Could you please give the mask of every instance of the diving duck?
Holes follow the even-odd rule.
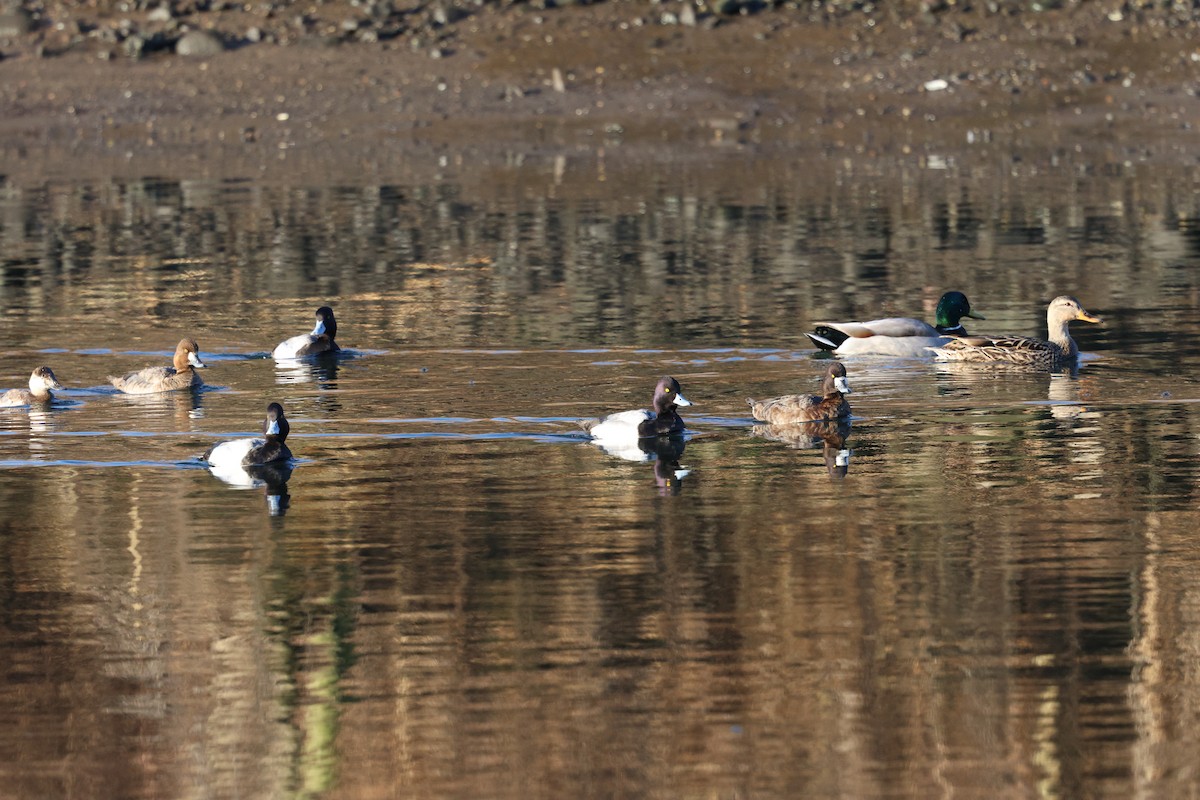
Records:
[[[11,407],[49,403],[54,399],[50,389],[63,389],[49,366],[39,366],[32,371],[28,384],[28,389],[18,388],[9,390],[0,395],[0,407]]]
[[[290,431],[290,426],[280,403],[272,402],[267,406],[267,415],[262,425],[263,437],[238,439],[217,444],[204,453],[202,460],[215,467],[235,466],[246,467],[267,464],[291,459],[292,455],[285,442]]]
[[[850,416],[850,406],[845,396],[851,393],[844,364],[833,361],[827,369],[822,383],[823,395],[788,395],[766,400],[747,400],[755,419],[773,424],[784,424],[838,419]]]
[[[682,395],[680,385],[674,377],[664,376],[656,383],[652,403],[653,408],[619,412],[597,419],[584,420],[579,424],[597,440],[616,440],[635,441],[642,438],[683,434],[685,429],[684,422],[677,412],[677,408],[693,405]]]
[[[194,339],[186,338],[178,343],[173,359],[173,366],[169,367],[164,366],[150,367],[120,376],[109,376],[109,381],[122,392],[129,394],[147,394],[197,388],[203,386],[203,381],[195,370],[206,366],[200,359],[198,344]]]

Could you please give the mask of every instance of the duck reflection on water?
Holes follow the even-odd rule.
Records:
[[[602,440],[593,440],[593,444],[607,454],[627,461],[640,462],[652,462],[654,466],[655,480],[661,495],[676,495],[681,491],[683,480],[690,474],[690,470],[682,467],[680,461],[686,447],[686,438],[682,435],[650,437],[622,443]]]
[[[276,383],[281,385],[315,383],[323,390],[336,389],[341,356],[337,353],[329,352],[301,358],[275,358]]]
[[[851,450],[845,446],[852,427],[850,419],[811,422],[755,425],[751,429],[751,435],[779,442],[792,448],[804,450],[818,448],[822,449],[827,471],[831,479],[844,478],[848,472],[851,455]]]
[[[264,488],[265,499],[270,516],[284,516],[290,504],[290,494],[287,486],[295,465],[289,460],[271,463],[243,466],[235,464],[209,465],[209,470],[212,475],[228,485],[241,489],[249,489]]]

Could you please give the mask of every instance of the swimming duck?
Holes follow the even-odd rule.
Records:
[[[851,393],[846,376],[846,369],[842,363],[834,362],[829,365],[822,383],[823,395],[788,395],[766,400],[747,400],[755,419],[773,424],[784,424],[838,419],[850,416],[850,406],[844,395]]]
[[[579,424],[597,440],[624,440],[682,434],[685,428],[684,421],[676,412],[676,408],[693,405],[682,394],[678,381],[671,376],[663,376],[656,385],[653,397],[653,410],[643,409],[620,412],[598,419],[585,420]]]
[[[18,388],[11,389],[0,395],[0,407],[11,407],[50,403],[54,397],[49,390],[63,388],[52,371],[48,366],[40,366],[33,370],[29,380],[28,389]]]
[[[264,438],[245,438],[220,443],[207,450],[201,458],[211,466],[224,468],[234,466],[247,467],[292,459],[292,455],[285,442],[291,428],[280,403],[271,402],[267,408],[267,415],[263,423]]]
[[[204,383],[194,369],[207,366],[198,357],[198,343],[193,339],[184,338],[179,342],[173,357],[173,367],[149,367],[120,376],[109,376],[109,381],[121,391],[130,394],[148,394],[200,387]]]
[[[972,311],[967,297],[962,292],[950,291],[941,297],[935,311],[936,327],[914,318],[887,318],[861,322],[821,322],[816,324],[814,331],[805,335],[819,348],[832,351],[838,356],[855,355],[881,355],[901,357],[920,357],[928,355],[927,348],[946,343],[951,337],[967,335],[960,318],[986,319]]]
[[[1074,361],[1079,353],[1077,345],[1070,335],[1068,327],[1069,321],[1080,320],[1093,323],[1101,323],[1102,319],[1086,311],[1074,297],[1060,296],[1052,300],[1047,309],[1048,340],[1016,336],[1004,336],[992,337],[970,336],[954,339],[940,346],[929,348],[938,360],[974,363],[996,363],[1043,368],[1051,368]]]
[[[292,337],[278,344],[271,355],[276,359],[290,359],[339,351],[340,349],[335,340],[337,329],[337,325],[332,308],[323,305],[315,313],[317,322],[311,333]]]

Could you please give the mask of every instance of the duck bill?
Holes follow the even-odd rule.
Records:
[[[978,320],[986,320],[986,317],[976,312],[972,311],[969,311],[965,313],[966,318],[967,317]]]
[[[311,335],[317,337],[321,336],[326,332],[326,328],[324,320],[319,320],[313,330]]]
[[[280,431],[280,427],[277,419],[271,419],[265,431],[266,435],[279,435]]]
[[[685,398],[681,393],[680,393],[675,396],[674,404],[681,407],[691,406],[693,403]]]
[[[189,351],[187,359],[190,365],[195,368],[206,368],[206,365],[202,362],[197,354]]]
[[[1078,313],[1075,319],[1092,323],[1102,323],[1103,319],[1086,311],[1081,309]]]
[[[852,393],[850,387],[849,388],[847,377],[839,376],[834,379],[835,388],[842,394],[848,394]]]

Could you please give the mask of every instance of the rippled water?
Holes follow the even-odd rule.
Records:
[[[0,758],[7,797],[1069,797],[1186,796],[1194,791],[1200,715],[1196,367],[1200,360],[1200,206],[1196,172],[1053,160],[892,167],[752,161],[733,153],[703,164],[529,163],[448,172],[431,185],[315,187],[155,180],[0,187],[0,387],[19,386],[43,362],[69,387],[51,409],[0,410]],[[1042,334],[1047,300],[1071,292],[1107,324],[1075,331],[1086,356],[1076,375],[946,368],[918,360],[849,359],[855,417],[849,434],[790,438],[752,427],[744,398],[813,389],[823,368],[801,333],[813,320],[906,312],[927,317],[946,288],[967,291],[987,331]],[[577,419],[645,404],[661,373],[683,382],[693,434],[682,451],[610,454],[586,442]],[[231,486],[194,460],[215,441],[257,431],[269,400],[287,407],[295,468]],[[166,362],[182,335],[199,338],[209,386],[197,395],[122,397],[106,386],[106,375]],[[310,329],[317,304],[336,307],[343,358],[280,366],[266,356],[278,340]]]

